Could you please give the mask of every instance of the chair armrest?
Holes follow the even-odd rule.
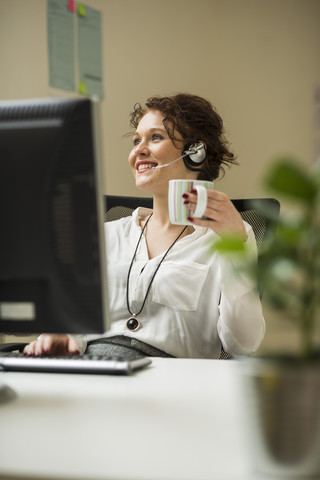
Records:
[[[22,352],[24,348],[28,343],[17,342],[15,343],[6,343],[0,344],[0,352],[10,352],[18,350],[20,352]]]

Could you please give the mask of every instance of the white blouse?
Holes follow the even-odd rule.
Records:
[[[141,231],[139,220],[152,212],[148,209],[138,208],[133,215],[105,224],[109,305],[111,321],[111,329],[103,335],[88,335],[84,337],[76,337],[81,353],[85,350],[87,340],[117,335],[123,335],[136,338],[177,357],[188,358],[219,358],[221,346],[232,355],[249,355],[259,347],[265,332],[265,323],[262,312],[260,300],[252,282],[247,276],[234,273],[233,264],[236,260],[222,257],[209,248],[218,237],[212,230],[195,226],[195,231],[191,234],[179,239],[170,251],[161,265],[153,281],[145,305],[139,317],[142,326],[136,331],[128,330],[126,323],[131,316],[127,309],[126,298],[126,288],[128,271]],[[149,259],[144,235],[141,240],[131,272],[129,298],[131,312],[137,312],[142,304],[152,276],[164,254]],[[247,242],[256,256],[256,244],[252,228],[245,222],[248,238]]]

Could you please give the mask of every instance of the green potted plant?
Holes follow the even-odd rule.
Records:
[[[281,351],[272,351],[262,357],[258,355],[244,362],[246,400],[244,406],[251,421],[249,430],[252,438],[252,452],[256,469],[269,474],[291,478],[298,476],[320,478],[320,356],[316,338],[316,333],[320,323],[320,165],[316,165],[309,172],[290,157],[278,157],[265,177],[266,185],[280,201],[284,201],[286,205],[279,218],[274,218],[274,230],[264,243],[258,263],[247,262],[244,268],[248,268],[263,296],[264,303],[281,312],[282,316],[293,323],[299,335],[299,347],[296,352],[288,354]],[[222,237],[213,247],[222,253],[246,255],[243,243],[239,239]],[[272,213],[265,211],[266,217]]]

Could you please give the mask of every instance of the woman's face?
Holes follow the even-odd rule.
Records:
[[[161,112],[157,110],[149,110],[142,118],[133,137],[133,148],[129,155],[129,163],[136,180],[136,186],[141,189],[157,193],[161,192],[166,193],[168,189],[168,181],[173,178],[196,178],[196,173],[186,168],[182,159],[168,166],[161,168],[154,168],[154,167],[173,162],[181,156],[184,145],[183,139],[177,131],[176,135],[179,139],[175,141],[176,147],[169,136],[163,124],[163,116]]]

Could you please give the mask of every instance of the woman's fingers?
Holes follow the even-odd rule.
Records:
[[[27,355],[35,355],[35,350],[37,342],[38,341],[32,341],[24,348],[23,353]]]
[[[198,225],[206,228],[210,228],[218,234],[227,233],[232,233],[243,236],[244,240],[246,240],[247,236],[241,215],[240,215],[227,195],[221,192],[214,190],[207,190],[207,206],[204,215],[207,219],[202,219],[190,216],[190,220],[194,225]],[[195,211],[197,202],[197,195],[196,191],[192,191],[184,197],[185,199],[185,204],[189,210]]]
[[[39,339],[32,342],[25,347],[23,352],[25,355],[36,356],[40,356],[45,354],[49,355],[56,354],[69,354],[67,353],[75,354],[79,353],[79,348],[77,342],[73,338],[66,335],[56,335],[44,334],[39,337]]]

